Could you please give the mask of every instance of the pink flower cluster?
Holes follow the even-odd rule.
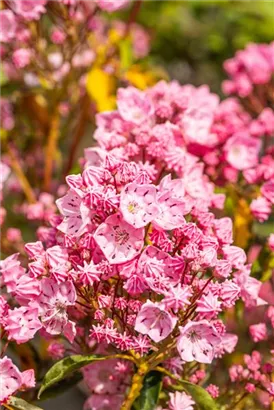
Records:
[[[237,342],[237,336],[226,332],[225,326],[218,318],[219,314],[232,306],[241,297],[248,306],[255,306],[264,303],[259,297],[261,283],[250,276],[250,268],[245,265],[246,257],[242,249],[232,245],[232,221],[228,218],[216,219],[209,209],[209,202],[188,192],[189,182],[186,177],[173,179],[167,174],[158,185],[153,184],[148,173],[141,164],[122,161],[108,154],[101,166],[90,165],[80,174],[67,176],[68,193],[56,202],[62,216],[51,217],[52,235],[44,235],[43,241],[26,244],[25,249],[29,259],[27,270],[21,264],[17,253],[1,262],[2,285],[8,293],[1,297],[1,323],[8,341],[14,341],[19,344],[31,340],[37,332],[52,339],[52,356],[65,353],[57,347],[54,338],[61,335],[70,342],[72,351],[78,352],[79,341],[84,339],[86,345],[103,344],[123,352],[132,350],[141,355],[146,354],[171,335],[178,341],[173,353],[185,362],[211,363],[213,359],[233,350]],[[18,306],[13,306],[7,302],[17,301]],[[119,376],[116,383],[120,386]]]
[[[268,44],[248,44],[244,50],[237,51],[234,57],[225,61],[224,68],[231,79],[223,82],[223,89],[226,94],[237,94],[238,96],[243,98],[249,96],[254,90],[254,88],[270,83],[274,70],[273,58],[274,48],[274,42]]]
[[[273,364],[269,363],[263,363],[263,359],[261,354],[255,350],[250,355],[244,354],[244,365],[232,365],[229,370],[229,374],[230,378],[233,383],[243,384],[245,389],[249,393],[254,393],[258,387],[258,394],[260,390],[269,394],[264,396],[263,404],[267,407],[271,402],[273,398],[274,394],[274,386],[271,380],[271,374],[273,370]]]
[[[95,155],[103,159],[106,151],[123,159],[133,160],[142,165],[152,179],[156,180],[166,170],[174,172],[180,177],[197,180],[190,187],[194,196],[202,195],[206,205],[206,196],[213,201],[218,198],[213,194],[214,187],[210,180],[219,186],[237,183],[243,186],[242,196],[249,200],[251,213],[260,222],[267,220],[272,210],[274,200],[273,195],[274,170],[273,151],[271,147],[271,139],[274,134],[274,114],[272,108],[265,108],[256,119],[252,118],[236,99],[232,98],[219,102],[218,96],[210,93],[206,86],[196,88],[190,85],[182,86],[175,82],[167,83],[162,81],[145,91],[140,91],[132,87],[118,90],[117,99],[117,111],[97,114],[97,128],[94,135],[101,148],[90,149],[86,150],[87,161],[94,161]],[[220,207],[217,199],[215,206]],[[201,184],[198,188],[198,178]]]

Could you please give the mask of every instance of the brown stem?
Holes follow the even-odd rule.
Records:
[[[52,121],[51,124],[46,148],[45,153],[45,161],[44,184],[44,190],[48,192],[50,191],[51,184],[52,178],[53,164],[54,160],[56,157],[57,143],[59,135],[59,131],[60,119],[58,111],[58,105],[57,108],[53,115]]]
[[[80,114],[78,123],[77,123],[71,147],[69,156],[68,161],[64,170],[64,177],[68,174],[73,165],[76,152],[79,144],[84,134],[86,122],[88,117],[88,109],[90,105],[90,102],[89,97],[85,94],[82,101],[82,109]]]
[[[142,0],[136,0],[133,5],[131,10],[127,24],[126,30],[126,34],[128,34],[130,29],[131,24],[135,22],[138,14],[140,10],[142,4]]]
[[[18,179],[21,185],[23,191],[29,203],[35,203],[36,201],[35,195],[31,186],[22,168],[16,153],[15,149],[11,146],[9,145],[7,150],[10,160],[10,164]]]

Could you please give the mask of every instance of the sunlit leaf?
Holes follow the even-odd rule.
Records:
[[[8,405],[11,405],[14,410],[42,410],[40,407],[33,405],[20,398],[12,396],[9,399]]]
[[[200,386],[191,383],[183,380],[180,380],[180,382],[183,386],[184,388],[192,397],[199,409],[200,410],[219,410],[219,407],[215,401],[205,389]]]
[[[104,360],[108,357],[93,355],[74,355],[65,358],[59,361],[51,367],[44,377],[41,387],[38,394],[39,399],[43,392],[62,380],[74,372],[87,365],[95,361]]]

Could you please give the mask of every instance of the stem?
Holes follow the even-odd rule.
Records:
[[[136,0],[131,10],[127,24],[126,31],[126,36],[129,33],[130,27],[136,20],[138,14],[140,10],[142,4],[142,0]]]
[[[17,177],[21,185],[23,191],[29,203],[36,203],[36,200],[35,195],[29,182],[23,170],[17,157],[17,156],[16,152],[14,148],[10,146],[8,146],[8,154],[10,158],[11,164],[11,166]]]
[[[132,383],[128,394],[122,405],[121,410],[131,410],[132,406],[135,401],[139,396],[142,388],[143,386],[143,381],[145,377],[149,370],[149,367],[144,363],[140,365],[140,366],[137,373],[133,376]]]
[[[6,409],[11,410],[15,410],[7,404],[5,403],[2,404]]]
[[[80,114],[78,123],[76,127],[71,147],[68,161],[64,171],[64,177],[67,175],[72,167],[77,149],[79,144],[80,143],[85,131],[85,127],[88,117],[89,99],[87,95],[85,93],[85,95],[80,103],[82,105],[82,109]]]
[[[52,178],[53,162],[56,156],[57,144],[59,133],[59,129],[60,119],[58,111],[58,106],[53,116],[52,121],[48,138],[45,155],[45,162],[44,185],[44,190],[48,192],[49,192],[51,185]]]

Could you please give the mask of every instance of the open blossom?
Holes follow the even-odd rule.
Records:
[[[67,311],[67,306],[70,306],[74,304],[76,299],[76,293],[72,282],[66,282],[58,285],[55,281],[47,278],[42,280],[42,291],[39,297],[33,303],[33,305],[38,307],[39,314],[41,322],[47,332],[53,335],[59,334],[63,332],[66,334],[66,329],[71,329],[72,323],[68,318]]]
[[[158,207],[156,203],[156,197],[157,193],[155,185],[140,185],[133,183],[126,185],[124,189],[121,194],[120,201],[120,208],[123,215],[125,221],[136,228],[140,228],[145,226],[154,219],[157,215],[158,211]]]
[[[25,307],[16,308],[8,311],[6,322],[5,329],[8,333],[8,338],[11,340],[15,340],[18,344],[25,343],[34,337],[35,333],[42,327],[41,323],[38,318],[38,309],[34,308]]]
[[[149,300],[142,306],[140,311],[137,316],[135,326],[135,330],[141,333],[149,336],[153,341],[158,342],[164,339],[171,333],[175,326],[177,321],[176,317],[167,311],[165,309],[164,305],[154,303]]]
[[[186,326],[180,328],[180,335],[177,342],[177,348],[180,355],[183,360],[187,362],[195,361],[202,363],[211,363],[214,357],[214,350],[216,346],[220,343],[220,338],[214,327],[207,320],[197,321],[198,322],[189,321]]]
[[[143,122],[149,118],[149,116],[153,114],[153,107],[151,102],[143,92],[138,90],[133,87],[129,87],[126,89],[118,89],[117,103],[119,111],[123,119],[134,124],[140,125]]]
[[[175,393],[169,393],[169,401],[168,405],[170,410],[192,410],[194,409],[193,405],[195,405],[195,403],[190,396],[183,392],[176,391]]]
[[[251,201],[250,208],[251,212],[256,219],[260,222],[263,222],[268,219],[268,218],[271,213],[271,204],[266,198],[262,197],[258,197],[258,198]]]
[[[143,245],[144,236],[144,232],[143,228],[136,229],[123,220],[118,213],[107,218],[105,222],[98,227],[94,235],[95,240],[106,257],[109,263],[113,264],[126,262],[131,260],[140,253]]]
[[[253,138],[248,137],[244,135],[236,135],[229,139],[225,145],[224,148],[226,154],[226,158],[229,164],[233,166],[235,169],[242,170],[249,168],[254,166],[258,160],[258,156],[261,146],[260,140]]]
[[[10,0],[9,2],[12,9],[15,13],[27,20],[35,20],[39,19],[40,15],[46,11],[45,6],[47,2],[47,0]]]
[[[22,382],[22,378],[21,373],[17,367],[12,363],[12,360],[5,356],[0,361],[0,383],[1,387],[0,392],[0,404],[6,402],[8,398],[18,390],[21,386]]]
[[[0,13],[0,24],[1,28],[0,33],[0,41],[3,42],[9,42],[15,36],[16,24],[16,20],[14,15],[12,11],[10,10],[1,10]]]

